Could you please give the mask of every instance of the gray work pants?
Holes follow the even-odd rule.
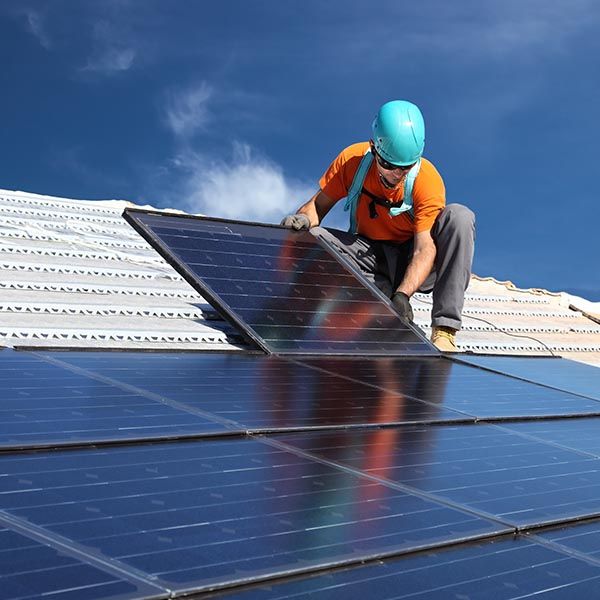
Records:
[[[459,204],[450,204],[444,208],[437,218],[431,232],[436,248],[436,256],[433,269],[418,291],[428,293],[433,292],[432,326],[446,326],[457,330],[461,328],[461,315],[464,303],[464,294],[470,280],[474,248],[475,230],[475,216],[471,210]],[[324,238],[356,265],[370,282],[374,284],[390,298],[401,283],[413,253],[413,239],[403,243],[374,241],[359,235],[328,228],[317,227],[310,230],[313,234]]]

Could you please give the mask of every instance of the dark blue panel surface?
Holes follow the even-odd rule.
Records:
[[[379,431],[312,433],[283,436],[276,436],[278,440],[312,454],[409,487],[498,518],[517,527],[525,527],[600,514],[600,460],[524,437],[492,425],[443,426],[413,426]]]
[[[391,305],[327,248],[326,243],[305,231],[299,232],[279,227],[126,209],[124,216],[170,263],[228,319],[267,352],[276,354],[417,355],[437,355],[437,350],[410,326],[403,322]]]
[[[397,559],[390,559],[374,564],[359,566],[257,587],[235,593],[207,595],[209,599],[252,600],[316,599],[363,600],[417,599],[424,600],[520,600],[528,598],[535,600],[570,600],[596,597],[600,586],[600,567],[521,539],[511,539],[466,546]]]
[[[569,419],[545,420],[534,422],[505,424],[503,427],[508,430],[534,437],[542,441],[549,442],[567,448],[591,454],[596,457],[600,457],[600,418],[589,417],[584,419]]]
[[[167,598],[168,594],[148,585],[133,583],[121,579],[94,566],[85,563],[53,548],[42,544],[14,531],[0,526],[0,599],[13,600],[21,600],[47,597],[68,600],[121,600],[137,598]]]
[[[511,529],[278,449],[255,440],[206,440],[202,441],[56,453],[40,452],[18,456],[0,456],[0,471],[4,473],[0,507],[14,518],[23,519],[130,567],[152,574],[171,588],[184,590],[304,570],[318,565],[342,563],[449,542],[507,532]]]
[[[166,437],[188,434],[213,434],[227,431],[224,425],[173,407],[157,400],[48,363],[29,353],[4,350],[0,352],[0,387],[2,394],[0,405],[0,448],[79,443]]]
[[[600,400],[600,368],[561,358],[466,355],[452,358],[455,359],[537,383]]]
[[[302,363],[315,366],[363,382],[375,385],[391,392],[410,396],[482,419],[563,415],[600,415],[600,402],[509,377],[443,358],[431,361],[413,358],[394,359],[372,358],[359,361],[336,357],[302,358]]]
[[[468,420],[467,416],[440,406],[428,404],[399,394],[388,392],[277,357],[261,355],[245,355],[237,353],[165,353],[47,352],[40,355],[75,366],[122,384],[127,384],[194,409],[199,409],[232,421],[242,430],[258,431],[321,427]],[[424,359],[421,369],[414,372],[434,371],[439,359]]]
[[[597,561],[600,560],[600,521],[592,521],[576,525],[572,525],[548,531],[543,531],[531,536],[532,539],[539,538],[559,545],[569,551],[569,550],[578,552]]]

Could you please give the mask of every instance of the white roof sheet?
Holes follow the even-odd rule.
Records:
[[[123,209],[132,204],[124,201],[90,201],[59,198],[0,189],[0,344],[7,346],[57,346],[82,348],[244,350],[239,334],[217,316],[215,310],[156,253],[121,217]],[[464,327],[457,338],[461,351],[506,354],[556,354],[600,366],[600,341],[599,304],[565,294],[555,294],[542,290],[519,290],[509,283],[474,276],[468,289],[464,312]],[[416,294],[412,302],[415,309],[415,322],[429,333],[431,296]]]

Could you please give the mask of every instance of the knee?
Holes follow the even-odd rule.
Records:
[[[449,226],[454,229],[464,231],[470,231],[474,230],[475,224],[475,216],[474,212],[465,206],[460,204],[450,204],[445,207],[440,216],[445,222]]]

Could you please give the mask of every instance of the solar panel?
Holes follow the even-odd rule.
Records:
[[[568,419],[546,420],[523,423],[512,423],[503,425],[505,429],[533,437],[542,441],[580,452],[589,454],[600,458],[600,418],[587,418],[585,419]]]
[[[233,353],[185,353],[87,352],[46,352],[39,355],[83,370],[124,389],[134,388],[151,397],[162,397],[176,405],[203,412],[230,423],[229,429],[258,432],[305,428],[339,427],[392,424],[396,423],[464,421],[470,419],[462,413],[416,400],[401,394],[386,392],[350,379],[274,356]]]
[[[405,323],[386,299],[322,240],[305,231],[299,232],[281,227],[127,209],[124,218],[227,319],[240,329],[248,339],[270,354],[434,355],[439,353],[414,327]]]
[[[129,581],[70,555],[66,552],[41,543],[13,530],[0,526],[0,599],[21,600],[45,597],[59,597],[65,600],[121,600],[137,598],[169,598],[167,591],[141,582]]]
[[[166,443],[57,452],[38,452],[12,456],[0,455],[0,470],[4,473],[0,509],[11,518],[71,542],[105,560],[116,560],[123,567],[151,575],[157,584],[179,592],[203,589],[346,563],[445,544],[512,532],[510,528],[277,448],[253,439],[213,440],[197,442]]]
[[[460,360],[481,367],[558,389],[600,400],[600,368],[562,358],[502,356],[468,355],[461,355],[460,358],[453,357],[453,359]]]
[[[600,514],[600,460],[522,436],[494,425],[473,425],[453,426],[441,425],[435,427],[411,426],[381,431],[309,433],[276,436],[278,440],[312,455],[350,468],[359,473],[364,472],[430,495],[433,499],[451,501],[456,505],[466,507],[483,516],[492,516],[516,527],[525,528]]]
[[[358,381],[371,384],[389,392],[412,397],[474,417],[485,420],[527,417],[590,415],[600,415],[600,403],[594,400],[538,385],[449,360],[443,356],[440,360],[431,360],[424,358],[385,359],[379,358],[364,359],[359,361],[336,357],[302,358],[301,363],[324,369],[332,373],[340,374]]]
[[[542,531],[530,537],[552,543],[553,547],[561,548],[572,553],[576,552],[600,565],[600,521],[597,520],[558,528],[547,531]]]
[[[600,566],[519,538],[497,540],[492,543],[481,543],[396,559],[389,559],[372,564],[336,570],[277,583],[254,587],[245,591],[206,596],[211,599],[224,598],[231,600],[304,600],[316,598],[387,600],[417,599],[424,600],[515,600],[546,598],[561,600],[596,597],[600,578]]]
[[[139,392],[45,362],[31,353],[6,350],[0,351],[0,387],[4,394],[0,407],[0,449],[32,447],[156,438],[166,438],[184,435],[213,435],[228,432],[227,427],[222,423],[181,408]]]

